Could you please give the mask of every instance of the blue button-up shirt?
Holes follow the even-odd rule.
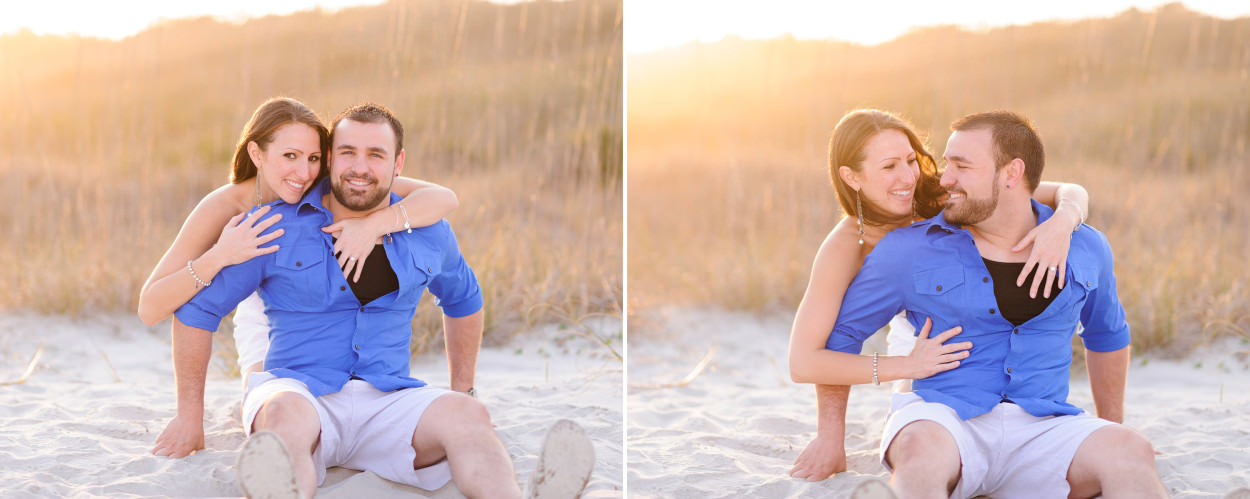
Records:
[[[946,222],[943,215],[889,232],[870,253],[846,293],[835,327],[827,341],[827,349],[859,354],[863,341],[903,309],[918,332],[928,316],[933,319],[932,335],[959,325],[964,328],[951,342],[970,341],[974,346],[958,368],[912,382],[914,392],[926,401],[946,404],[965,420],[988,412],[997,404],[1008,399],[1036,417],[1081,413],[1080,409],[1067,402],[1072,337],[1079,322],[1085,329],[1080,335],[1087,350],[1098,352],[1116,351],[1130,345],[1129,327],[1117,296],[1111,249],[1104,235],[1086,225],[1073,234],[1067,262],[1066,285],[1042,313],[1017,327],[1002,317],[994,293],[993,282],[968,230]],[[1054,214],[1050,208],[1033,201],[1039,224]]]
[[[328,180],[321,181],[297,204],[274,203],[269,214],[283,214],[283,219],[269,230],[284,229],[285,233],[274,241],[281,249],[220,270],[213,282],[174,314],[184,324],[211,331],[244,298],[259,288],[270,324],[270,347],[264,363],[267,371],[279,377],[294,378],[306,384],[314,396],[337,392],[355,375],[383,392],[426,384],[409,376],[411,324],[418,302],[427,286],[446,315],[453,317],[467,316],[482,309],[482,295],[474,274],[459,251],[454,234],[445,220],[427,227],[393,233],[382,246],[399,281],[399,289],[362,306],[337,265],[331,235],[320,230],[334,219],[321,200],[329,190]],[[391,193],[392,204],[401,198]]]

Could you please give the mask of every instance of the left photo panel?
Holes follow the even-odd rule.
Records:
[[[83,4],[59,1],[0,8],[0,175],[0,218],[0,425],[9,436],[0,446],[0,495],[8,497],[90,496],[441,497],[620,497],[624,496],[623,0],[544,2],[312,0],[274,5],[212,2]]]

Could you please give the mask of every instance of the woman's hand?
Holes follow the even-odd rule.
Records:
[[[962,326],[955,326],[930,339],[929,334],[932,327],[932,318],[927,318],[917,337],[916,342],[910,354],[906,357],[907,375],[903,378],[922,379],[959,367],[961,360],[969,356],[969,350],[972,346],[972,342],[964,342],[949,344],[944,343],[962,331]]]
[[[1049,298],[1052,285],[1057,277],[1059,290],[1065,286],[1066,260],[1070,246],[1072,233],[1075,227],[1071,222],[1063,217],[1053,216],[1046,221],[1029,231],[1011,251],[1018,253],[1032,244],[1032,249],[1017,280],[1017,286],[1023,286],[1035,266],[1038,270],[1034,277],[1029,294],[1031,298],[1036,298],[1039,286],[1044,278],[1043,297]]]
[[[379,238],[387,233],[378,230],[370,225],[368,218],[346,219],[322,228],[323,232],[332,233],[337,239],[334,244],[334,253],[337,257],[339,266],[343,269],[344,278],[354,282],[358,282],[365,261],[374,248]]]
[[[270,206],[264,206],[250,214],[241,213],[231,218],[224,228],[216,243],[210,250],[218,253],[225,266],[239,264],[257,256],[273,253],[279,249],[278,244],[262,248],[261,246],[272,241],[285,232],[281,228],[267,234],[261,234],[283,218],[280,214],[261,219],[270,210]]]

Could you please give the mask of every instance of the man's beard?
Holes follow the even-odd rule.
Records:
[[[389,184],[383,188],[377,178],[367,174],[363,175],[352,175],[348,174],[337,178],[332,178],[331,186],[334,197],[343,206],[354,211],[367,211],[377,207],[389,194],[390,188]],[[347,182],[354,179],[366,180],[373,183],[373,190],[362,193],[350,192],[355,188]]]
[[[998,179],[996,175],[991,194],[989,198],[973,199],[965,196],[964,200],[955,207],[950,206],[949,199],[943,214],[946,221],[954,225],[974,225],[988,219],[994,212],[998,203],[999,192]]]

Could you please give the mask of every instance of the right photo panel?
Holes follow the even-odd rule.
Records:
[[[1029,6],[819,2],[676,2],[625,0],[627,273],[626,488],[628,497],[960,497],[1028,498],[1101,497],[1250,498],[1250,267],[1245,264],[1250,225],[1250,5],[1113,1]]]

